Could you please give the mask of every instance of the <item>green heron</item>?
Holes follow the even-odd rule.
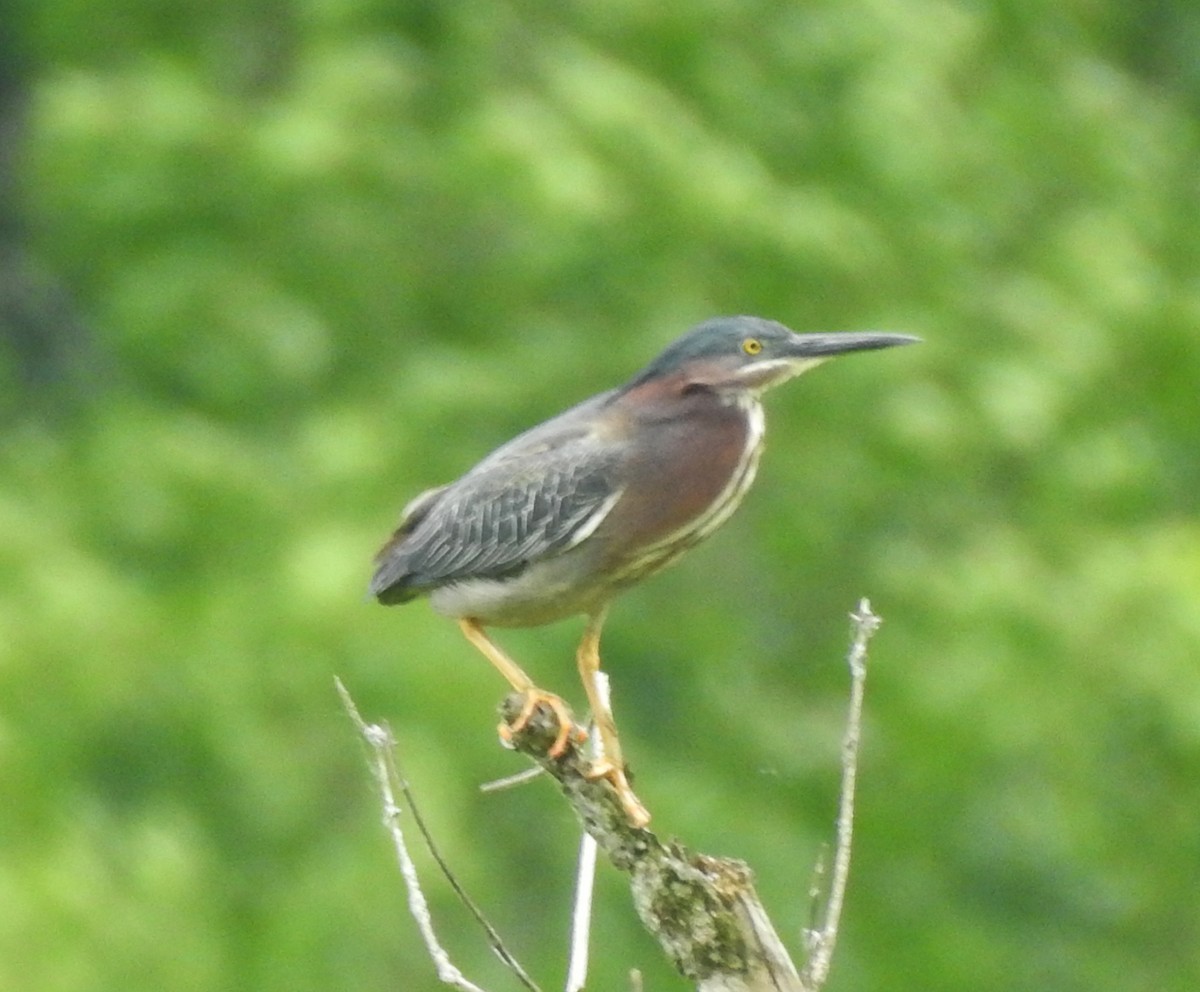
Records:
[[[580,614],[587,618],[576,661],[603,749],[591,776],[611,781],[631,822],[642,827],[650,817],[629,786],[612,711],[598,692],[599,638],[609,604],[621,591],[670,564],[726,521],[743,499],[754,478],[763,443],[762,392],[839,354],[908,344],[919,339],[905,335],[878,333],[797,334],[772,320],[741,316],[710,319],[681,336],[626,384],[588,399],[504,444],[455,482],[423,492],[405,508],[398,528],[378,554],[370,591],[383,604],[399,604],[427,595],[435,611],[457,620],[464,635],[526,699],[519,717],[499,730],[505,739],[524,726],[540,703],[550,705],[560,726],[550,756],[561,757],[574,730],[562,699],[541,689],[485,632],[487,626],[532,627]]]

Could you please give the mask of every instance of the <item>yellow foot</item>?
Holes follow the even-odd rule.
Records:
[[[586,778],[593,781],[605,779],[613,786],[632,826],[643,829],[651,819],[649,812],[640,801],[630,786],[623,767],[619,767],[606,758],[601,758],[592,765],[586,773]]]
[[[549,758],[559,758],[565,752],[568,740],[573,737],[577,745],[587,740],[587,732],[572,723],[570,712],[561,698],[543,690],[534,688],[527,691],[521,711],[511,723],[501,723],[498,727],[498,733],[503,743],[507,746],[511,743],[513,735],[522,731],[538,708],[544,704],[552,710],[558,722],[559,729],[554,742],[547,752]]]

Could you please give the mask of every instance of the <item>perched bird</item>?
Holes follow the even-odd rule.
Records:
[[[591,775],[611,781],[632,824],[643,827],[650,817],[630,787],[612,713],[598,693],[599,638],[610,602],[624,589],[667,566],[725,522],[741,502],[755,475],[765,436],[761,393],[837,355],[916,342],[912,336],[882,333],[797,334],[775,321],[742,316],[708,319],[682,336],[624,385],[592,397],[502,445],[455,482],[423,492],[406,507],[397,530],[376,556],[370,591],[382,604],[399,604],[427,595],[435,612],[455,618],[466,637],[526,699],[519,718],[500,732],[505,737],[523,727],[539,704],[549,704],[561,725],[550,756],[561,756],[574,729],[561,699],[541,689],[485,632],[487,626],[532,627],[577,614],[587,618],[576,661],[604,750]]]

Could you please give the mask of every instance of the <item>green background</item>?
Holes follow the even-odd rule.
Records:
[[[386,611],[364,600],[371,555],[415,492],[453,477],[511,434],[627,377],[692,323],[717,313],[761,313],[801,330],[885,329],[922,335],[922,346],[836,361],[769,398],[769,450],[745,509],[705,546],[616,604],[604,644],[627,753],[658,828],[705,852],[746,858],[780,929],[793,939],[808,919],[809,870],[833,830],[849,610],[865,594],[886,621],[873,646],[854,873],[830,989],[1193,991],[1200,980],[1200,442],[1200,13],[1192,2],[881,0],[793,3],[271,2],[64,2],[13,7],[0,54],[4,134],[0,199],[0,989],[420,990],[438,987],[406,908],[359,745],[332,688],[340,674],[370,718],[390,720],[427,817],[462,880],[545,988],[561,987],[576,827],[547,782],[483,797],[476,786],[522,767],[493,736],[502,683],[453,628],[422,604]],[[637,925],[622,878],[604,869],[598,885],[593,989],[619,989],[635,965],[651,990],[683,988]],[[423,857],[428,894],[451,953],[472,978],[494,990],[515,988]],[[538,679],[578,703],[572,622],[500,636]]]

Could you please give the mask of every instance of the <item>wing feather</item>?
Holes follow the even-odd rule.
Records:
[[[459,480],[414,502],[419,513],[411,513],[378,556],[370,591],[384,602],[401,602],[442,585],[470,579],[503,577],[517,573],[531,563],[563,552],[593,533],[620,495],[619,475],[621,447],[601,442],[590,431],[572,431],[517,451],[506,445]]]

